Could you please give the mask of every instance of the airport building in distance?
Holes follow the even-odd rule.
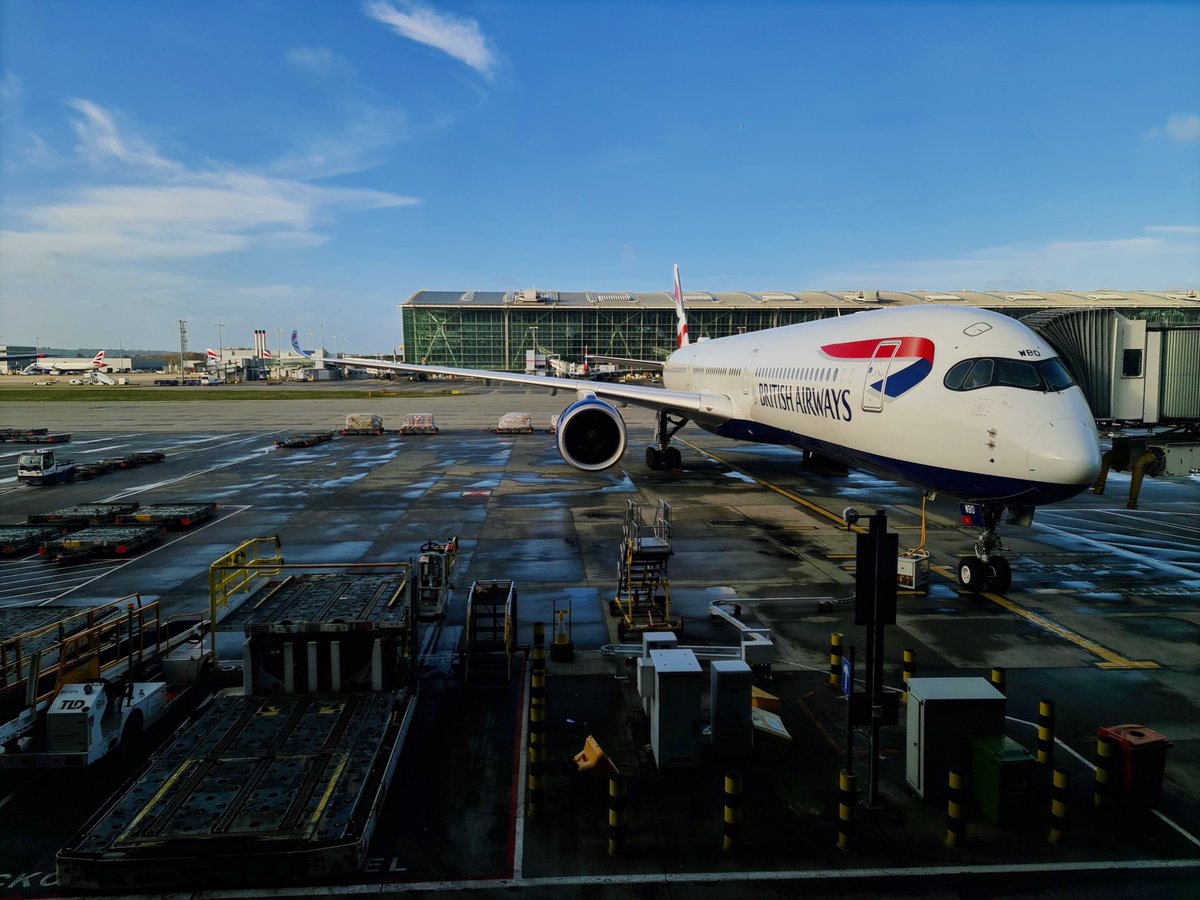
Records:
[[[671,292],[565,292],[528,289],[516,291],[418,291],[400,305],[403,361],[436,365],[512,371],[528,370],[538,356],[553,355],[572,361],[582,360],[584,353],[659,361],[675,348],[676,321]],[[1144,320],[1151,326],[1200,326],[1200,292],[1194,289],[1155,291],[914,291],[684,292],[691,338],[718,337],[872,309],[928,303],[975,306],[999,311],[1019,319],[1046,311],[1079,309],[1114,310],[1127,319]]]

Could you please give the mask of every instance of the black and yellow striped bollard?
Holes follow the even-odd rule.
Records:
[[[740,840],[743,815],[742,796],[743,790],[742,775],[736,771],[730,771],[724,775],[724,801],[722,850],[726,852],[734,850]]]
[[[991,670],[991,683],[1001,694],[1006,695],[1007,691],[1006,674],[1006,669],[1002,667],[993,667]]]
[[[1039,707],[1037,725],[1036,758],[1038,764],[1048,766],[1052,764],[1053,760],[1055,720],[1055,706],[1052,700],[1040,700]]]
[[[544,800],[545,789],[546,743],[545,718],[546,714],[544,640],[544,625],[540,622],[534,624],[534,641],[532,652],[529,722],[527,790],[527,816],[531,818],[537,816]]]
[[[613,772],[610,776],[609,782],[608,841],[608,853],[611,857],[620,855],[624,851],[627,829],[627,785],[625,776],[618,772]]]
[[[1056,845],[1062,842],[1067,829],[1071,794],[1070,787],[1070,775],[1068,770],[1061,768],[1055,768],[1053,774],[1053,784],[1051,792],[1051,808],[1050,825],[1048,837],[1049,842]]]
[[[1108,806],[1113,800],[1116,786],[1115,780],[1115,772],[1117,749],[1116,744],[1103,734],[1098,736],[1097,745],[1097,756],[1095,774],[1095,787],[1093,800],[1094,808],[1102,809]]]
[[[908,700],[908,681],[916,674],[916,668],[915,649],[903,649],[903,665],[902,672],[903,692],[901,696],[901,703],[906,705]]]
[[[841,681],[842,650],[844,633],[834,632],[830,634],[829,651],[829,669],[828,684],[832,687],[840,687]]]
[[[840,850],[847,851],[851,848],[855,839],[857,799],[856,776],[843,770],[839,773],[838,812],[839,816],[837,845]]]
[[[954,848],[960,847],[965,843],[966,835],[964,775],[961,769],[951,768],[948,775],[947,816],[947,832],[945,842],[947,846]]]

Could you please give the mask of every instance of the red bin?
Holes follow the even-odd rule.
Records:
[[[1132,806],[1154,806],[1160,798],[1165,766],[1166,751],[1173,745],[1165,736],[1143,725],[1135,724],[1099,727],[1098,736],[1111,742],[1119,751],[1114,772],[1115,799]]]

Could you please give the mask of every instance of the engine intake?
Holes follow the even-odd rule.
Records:
[[[609,468],[619,460],[625,450],[627,439],[625,423],[615,407],[593,395],[579,400],[568,407],[559,417],[557,425],[557,443],[560,454],[569,465],[584,471],[598,471]]]

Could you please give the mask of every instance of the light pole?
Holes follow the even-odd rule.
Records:
[[[219,358],[218,363],[223,376],[224,373],[223,344],[223,323],[218,322],[217,325],[219,333]]]
[[[282,378],[280,366],[281,358],[281,329],[276,327],[276,356],[274,362],[275,369],[277,376],[276,380],[281,382]]]
[[[180,386],[185,386],[186,382],[184,375],[184,354],[187,348],[187,324],[186,320],[178,320],[180,339],[179,373],[180,375],[179,382]]]

